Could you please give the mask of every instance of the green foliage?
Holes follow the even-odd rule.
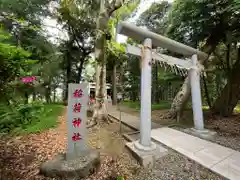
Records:
[[[236,9],[230,7],[235,7],[236,5],[233,0],[225,1],[227,0],[202,0],[198,1],[186,0],[178,0],[173,2],[173,6],[171,12],[169,16],[169,25],[168,34],[175,39],[186,44],[197,47],[198,42],[204,41],[210,35],[219,31],[219,27],[224,32],[229,30],[234,29],[238,26],[235,21],[239,17],[239,13],[236,12]],[[222,39],[226,38],[223,35],[221,38]]]
[[[180,76],[178,76],[174,73],[167,71],[163,68],[159,68],[158,73],[158,79],[161,84],[164,84],[170,82],[177,81],[181,81],[182,79],[182,77]]]
[[[108,43],[107,42],[108,51],[109,53],[117,57],[126,53],[125,46],[125,45],[112,41]]]
[[[24,92],[30,90],[27,88],[26,90],[26,85],[20,82],[19,82],[21,77],[32,75],[36,75],[31,72],[31,68],[36,65],[39,61],[31,59],[30,58],[32,54],[31,52],[25,50],[21,47],[13,45],[12,45],[10,40],[8,40],[12,37],[7,33],[3,31],[0,31],[1,36],[0,41],[0,83],[0,93],[1,101],[3,98],[8,99],[8,98],[12,99],[12,92],[16,90],[13,89],[17,84],[18,88],[17,90],[20,90]]]
[[[162,101],[161,103],[157,104],[152,104],[151,108],[152,110],[156,110],[169,109],[171,106],[171,102],[166,101],[164,102]],[[128,101],[124,101],[123,104],[124,105],[130,108],[137,109],[135,110],[140,110],[140,102],[138,101],[134,102]]]
[[[157,33],[161,34],[165,34],[166,32],[166,28],[168,27],[167,20],[168,16],[167,16],[170,9],[171,5],[170,3],[166,1],[162,1],[161,3],[153,3],[149,9],[148,9],[140,15],[140,17],[137,22],[138,25],[141,26],[145,26],[150,30]]]
[[[57,116],[60,114],[63,107],[62,105],[45,105],[39,102],[35,102],[30,104],[24,104],[17,102],[16,104],[16,102],[6,106],[6,104],[0,104],[0,128],[1,128],[0,132],[3,133],[21,133],[25,132],[29,133],[34,132],[39,132],[46,129],[53,127],[57,124]]]
[[[115,59],[119,59],[117,60],[120,61],[119,57],[126,54],[125,45],[123,44],[121,44],[115,41],[116,33],[116,27],[118,23],[119,22],[128,18],[129,18],[136,9],[139,4],[140,1],[134,1],[124,5],[114,12],[113,16],[108,22],[108,28],[112,38],[107,44],[107,52],[108,56],[115,56]],[[108,58],[108,60],[110,59],[114,59],[112,58]]]
[[[58,126],[58,118],[61,114],[64,106],[62,105],[64,104],[45,104],[43,108],[43,112],[40,116],[40,120],[38,122],[27,125],[23,132],[26,133],[36,133],[41,132],[50,128],[52,128],[56,127],[57,124]]]
[[[48,97],[48,101],[51,97],[51,93],[55,91],[61,81],[60,68],[59,64],[62,62],[62,55],[59,51],[59,47],[49,41],[45,31],[42,27],[42,21],[49,13],[49,0],[37,1],[39,0],[20,0],[16,1],[12,0],[8,1],[4,0],[0,2],[0,86],[0,132],[4,133],[15,132],[37,132],[47,128],[53,127],[56,122],[56,118],[50,118],[55,116],[61,112],[61,109],[54,106],[47,106],[40,102],[36,102],[35,99],[43,99],[43,96]],[[26,84],[20,81],[23,76],[37,76],[37,80],[32,83]],[[31,97],[33,99],[33,103],[28,103]]]
[[[40,116],[43,112],[44,111],[43,106],[43,104],[39,103],[27,104],[17,103],[13,103],[8,106],[5,105],[7,104],[1,104],[0,107],[0,122],[1,132],[9,132],[15,128],[20,127],[24,129],[27,125],[37,122],[40,120]]]
[[[127,63],[126,62],[124,69],[125,67],[126,73],[124,75],[123,79],[125,90],[127,92],[128,92],[131,97],[134,97],[131,99],[137,99],[140,89],[140,75],[141,77],[140,65],[139,58],[131,55],[132,56],[129,56]]]
[[[13,45],[6,41],[7,40],[9,39],[10,35],[2,31],[0,31],[1,38],[0,39],[0,64],[1,68],[0,70],[1,82],[8,82],[5,80],[9,80],[10,81],[20,74],[21,67],[22,68],[24,68],[24,66],[28,65],[29,61],[28,60],[31,55],[31,53],[27,51],[26,52],[23,48]],[[1,87],[3,85],[1,84],[0,84]]]
[[[46,8],[50,0],[40,0],[42,1],[34,0],[1,0],[0,5],[0,12],[4,12],[7,14],[12,14],[17,15],[14,17],[20,20],[21,19],[29,20],[33,21],[37,19],[35,18],[40,18],[40,16],[47,15],[49,15],[49,8]]]

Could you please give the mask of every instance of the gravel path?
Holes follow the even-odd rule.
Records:
[[[91,134],[96,138],[92,139],[90,135],[90,139],[93,141],[89,143],[94,147],[98,147],[102,149],[100,151],[103,155],[103,159],[108,163],[103,163],[103,164],[100,170],[101,171],[86,180],[95,180],[110,179],[111,176],[115,177],[118,175],[125,175],[131,180],[190,180],[197,179],[194,175],[194,173],[198,173],[197,174],[198,179],[205,180],[220,180],[220,177],[214,173],[210,172],[209,170],[198,165],[196,171],[193,162],[187,161],[185,157],[174,151],[169,148],[168,155],[167,155],[156,162],[156,166],[151,170],[147,170],[140,167],[136,161],[128,152],[124,147],[125,141],[122,136],[119,132],[119,123],[112,123],[108,125],[104,125],[100,127],[95,127],[90,134]],[[129,129],[125,127],[122,127],[122,133],[129,132]],[[96,140],[98,136],[98,144]]]
[[[212,119],[208,119],[207,126],[207,128],[211,129],[217,132],[217,134],[216,139],[212,142],[215,142],[223,146],[231,148],[235,150],[240,151],[240,115],[238,114],[239,115],[235,115],[229,118],[222,118]]]

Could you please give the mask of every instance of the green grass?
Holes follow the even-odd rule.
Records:
[[[158,110],[169,109],[171,106],[171,102],[165,101],[160,102],[162,103],[156,104],[152,104],[151,108],[153,109],[151,110]],[[125,101],[124,100],[123,105],[133,109],[140,110],[140,102],[138,101],[134,102],[130,101]]]
[[[18,128],[14,129],[12,133],[10,134],[25,134],[34,133],[38,133],[43,131],[57,126],[58,124],[58,117],[62,114],[63,108],[65,106],[58,104],[45,104],[44,106],[44,110],[41,117],[40,116],[40,121],[36,122],[33,122],[33,124],[30,124],[25,127],[25,129]]]
[[[238,104],[234,109],[235,112],[240,113],[240,104]],[[208,110],[209,108],[209,106],[202,106],[203,108],[203,110]]]
[[[151,110],[157,110],[170,109],[171,107],[171,103],[173,102],[169,101],[162,101],[158,104],[152,104],[151,108],[153,109]],[[122,104],[127,107],[137,110],[140,110],[140,102],[138,101],[134,102],[130,101],[124,101]],[[238,104],[234,109],[235,112],[240,113],[240,104]],[[210,107],[205,105],[201,107],[204,109],[202,110],[208,110],[209,108]],[[192,109],[191,105],[188,105],[190,106],[185,109]]]
[[[239,104],[233,109],[237,112],[240,113],[240,104]]]

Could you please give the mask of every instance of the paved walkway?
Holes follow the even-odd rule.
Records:
[[[121,112],[121,121],[124,125],[128,126],[133,129],[137,131],[141,130],[140,129],[139,117],[127,114],[128,113]],[[119,120],[120,118],[120,113],[115,106],[108,106],[108,114],[112,117]],[[152,129],[154,129],[162,127],[161,125],[157,124],[152,122]]]
[[[155,125],[157,129],[153,129],[151,133],[151,137],[155,140],[167,146],[172,149],[173,149],[187,157],[193,160],[216,173],[222,176],[231,180],[240,180],[240,152],[222,146],[190,135],[167,127],[157,128],[157,124],[153,123],[153,128]],[[129,115],[131,114],[122,113],[122,121],[130,126],[136,127],[134,128],[139,130],[139,118],[135,116]],[[115,107],[111,107],[109,110],[109,114],[115,118],[119,118],[119,113]]]

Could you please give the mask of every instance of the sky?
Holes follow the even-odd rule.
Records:
[[[140,2],[138,11],[134,17],[128,20],[130,22],[131,22],[135,23],[137,19],[138,19],[141,14],[149,8],[150,8],[152,3],[157,2],[161,2],[161,0],[141,0]],[[117,42],[122,43],[124,43],[127,39],[127,37],[119,34],[118,36],[117,34]],[[170,1],[172,0],[168,0]]]
[[[47,34],[51,36],[50,39],[50,40],[54,42],[58,41],[55,39],[59,38],[62,39],[66,39],[67,37],[67,33],[62,30],[61,32],[61,26],[56,23],[58,22],[54,19],[47,18],[43,20],[45,25],[45,29],[47,30]],[[132,23],[136,22],[140,15],[150,7],[152,3],[156,2],[160,2],[163,0],[141,0],[139,6],[139,8],[136,14],[133,18],[126,20]],[[127,38],[127,37],[122,35],[118,35],[117,37],[117,41],[120,43],[125,42]],[[169,2],[173,2],[173,0],[168,0]]]
[[[151,7],[152,3],[155,3],[153,2],[158,3],[162,1],[163,0],[141,0],[139,6],[139,8],[136,14],[137,15],[132,18],[127,20],[128,21],[132,23],[135,23],[137,19],[138,19],[141,14],[149,8]],[[122,43],[126,42],[127,38],[128,37],[118,34],[116,40],[117,38],[117,42]],[[173,2],[173,0],[166,0],[169,2]]]

